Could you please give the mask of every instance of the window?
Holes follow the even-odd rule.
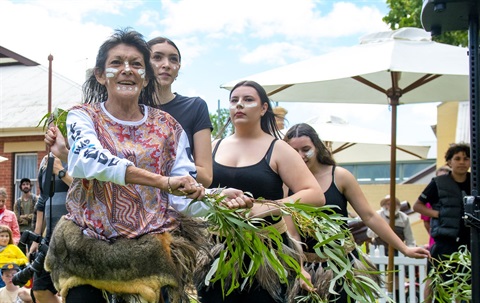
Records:
[[[385,184],[390,182],[390,163],[368,163],[354,164],[350,163],[351,164],[339,164],[352,173],[360,184]],[[435,163],[435,160],[424,160],[412,162],[397,163],[396,168],[396,183],[406,181],[421,171]]]
[[[31,179],[32,189],[31,193],[36,194],[37,186],[37,179],[38,173],[37,161],[38,157],[36,153],[32,154],[33,153],[23,153],[21,154],[16,154],[15,157],[15,198],[11,200],[13,204],[21,195],[21,191],[19,187],[22,178],[27,178]]]

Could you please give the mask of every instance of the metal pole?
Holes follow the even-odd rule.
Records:
[[[477,73],[480,71],[479,66],[479,53],[478,49],[480,45],[478,40],[479,22],[479,15],[472,14],[469,18],[469,52],[470,74],[470,87],[471,131],[471,177],[472,195],[477,195],[480,191],[480,185],[478,181],[478,175],[480,171],[479,150],[480,140],[476,137],[479,133],[480,105],[479,91],[480,87],[480,79]],[[479,262],[480,244],[479,230],[475,223],[470,226],[471,239],[472,273],[472,303],[480,303],[480,266]],[[478,197],[475,197],[476,203],[480,203]]]

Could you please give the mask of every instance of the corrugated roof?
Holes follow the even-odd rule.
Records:
[[[16,65],[35,66],[40,64],[36,62],[20,55],[4,47],[0,46],[0,65]]]
[[[33,66],[19,65],[10,65],[4,66],[0,65],[0,136],[5,136],[16,129],[35,128],[41,119],[48,111],[48,69],[40,65]],[[52,111],[56,108],[68,109],[72,106],[81,102],[81,85],[62,76],[52,71]],[[44,131],[38,127],[38,132]]]

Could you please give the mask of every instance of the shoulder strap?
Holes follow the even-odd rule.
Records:
[[[223,139],[223,138],[219,140],[214,148],[214,149],[212,153],[212,158],[216,158],[215,157],[218,147]]]
[[[265,160],[268,162],[266,163],[270,163],[270,159],[273,151],[273,148],[275,144],[278,139],[276,137],[271,143],[268,150],[267,151],[265,155]]]

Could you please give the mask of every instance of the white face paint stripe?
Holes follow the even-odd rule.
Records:
[[[249,108],[255,107],[259,104],[256,102],[252,102],[244,104],[244,107]]]
[[[311,149],[309,151],[305,153],[305,157],[308,157],[306,158],[311,159],[314,155],[314,151],[315,150]]]
[[[237,106],[241,106],[243,108],[252,108],[257,106],[259,104],[256,102],[250,102],[248,103],[240,102],[235,103],[237,104],[233,104],[229,107],[232,109],[238,108],[237,107]]]
[[[125,61],[124,63],[125,67],[125,71],[128,72],[132,71],[131,70],[129,66],[129,65],[128,61]]]
[[[138,69],[138,74],[142,77],[140,78],[145,79],[145,69]]]
[[[111,78],[115,77],[115,76],[118,72],[119,70],[115,68],[106,68],[105,73],[106,71],[106,76],[107,78]]]

